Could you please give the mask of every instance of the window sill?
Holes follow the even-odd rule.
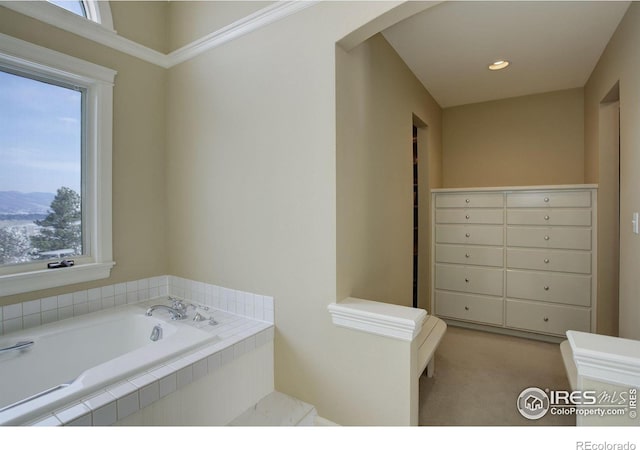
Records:
[[[34,291],[73,284],[101,279],[108,278],[115,262],[107,262],[105,263],[95,263],[79,265],[67,268],[59,269],[50,269],[19,273],[0,276],[0,297],[10,295]]]

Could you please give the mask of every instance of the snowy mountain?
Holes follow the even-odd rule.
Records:
[[[55,197],[55,193],[47,193],[39,192],[25,193],[14,191],[0,191],[0,215],[13,215],[46,214],[52,201]]]

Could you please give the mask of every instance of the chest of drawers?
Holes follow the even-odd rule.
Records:
[[[453,189],[437,189],[432,191],[432,281],[432,310],[436,315],[458,321],[554,336],[564,336],[567,330],[595,331],[596,284],[596,185],[572,185],[513,188]]]

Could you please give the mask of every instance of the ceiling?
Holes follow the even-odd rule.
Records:
[[[498,99],[579,87],[583,87],[631,2],[600,1],[447,1],[413,16],[385,30],[383,35],[439,104],[443,108]],[[493,72],[486,68],[492,61],[507,59],[512,64],[504,70]]]

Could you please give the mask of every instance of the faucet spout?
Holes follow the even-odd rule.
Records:
[[[147,309],[145,316],[152,316],[153,311],[158,310],[163,310],[168,311],[171,315],[171,320],[178,320],[183,319],[187,316],[183,312],[168,306],[164,305],[154,305]]]
[[[160,324],[154,326],[151,333],[150,338],[151,341],[157,341],[163,337],[163,332],[162,328]]]

